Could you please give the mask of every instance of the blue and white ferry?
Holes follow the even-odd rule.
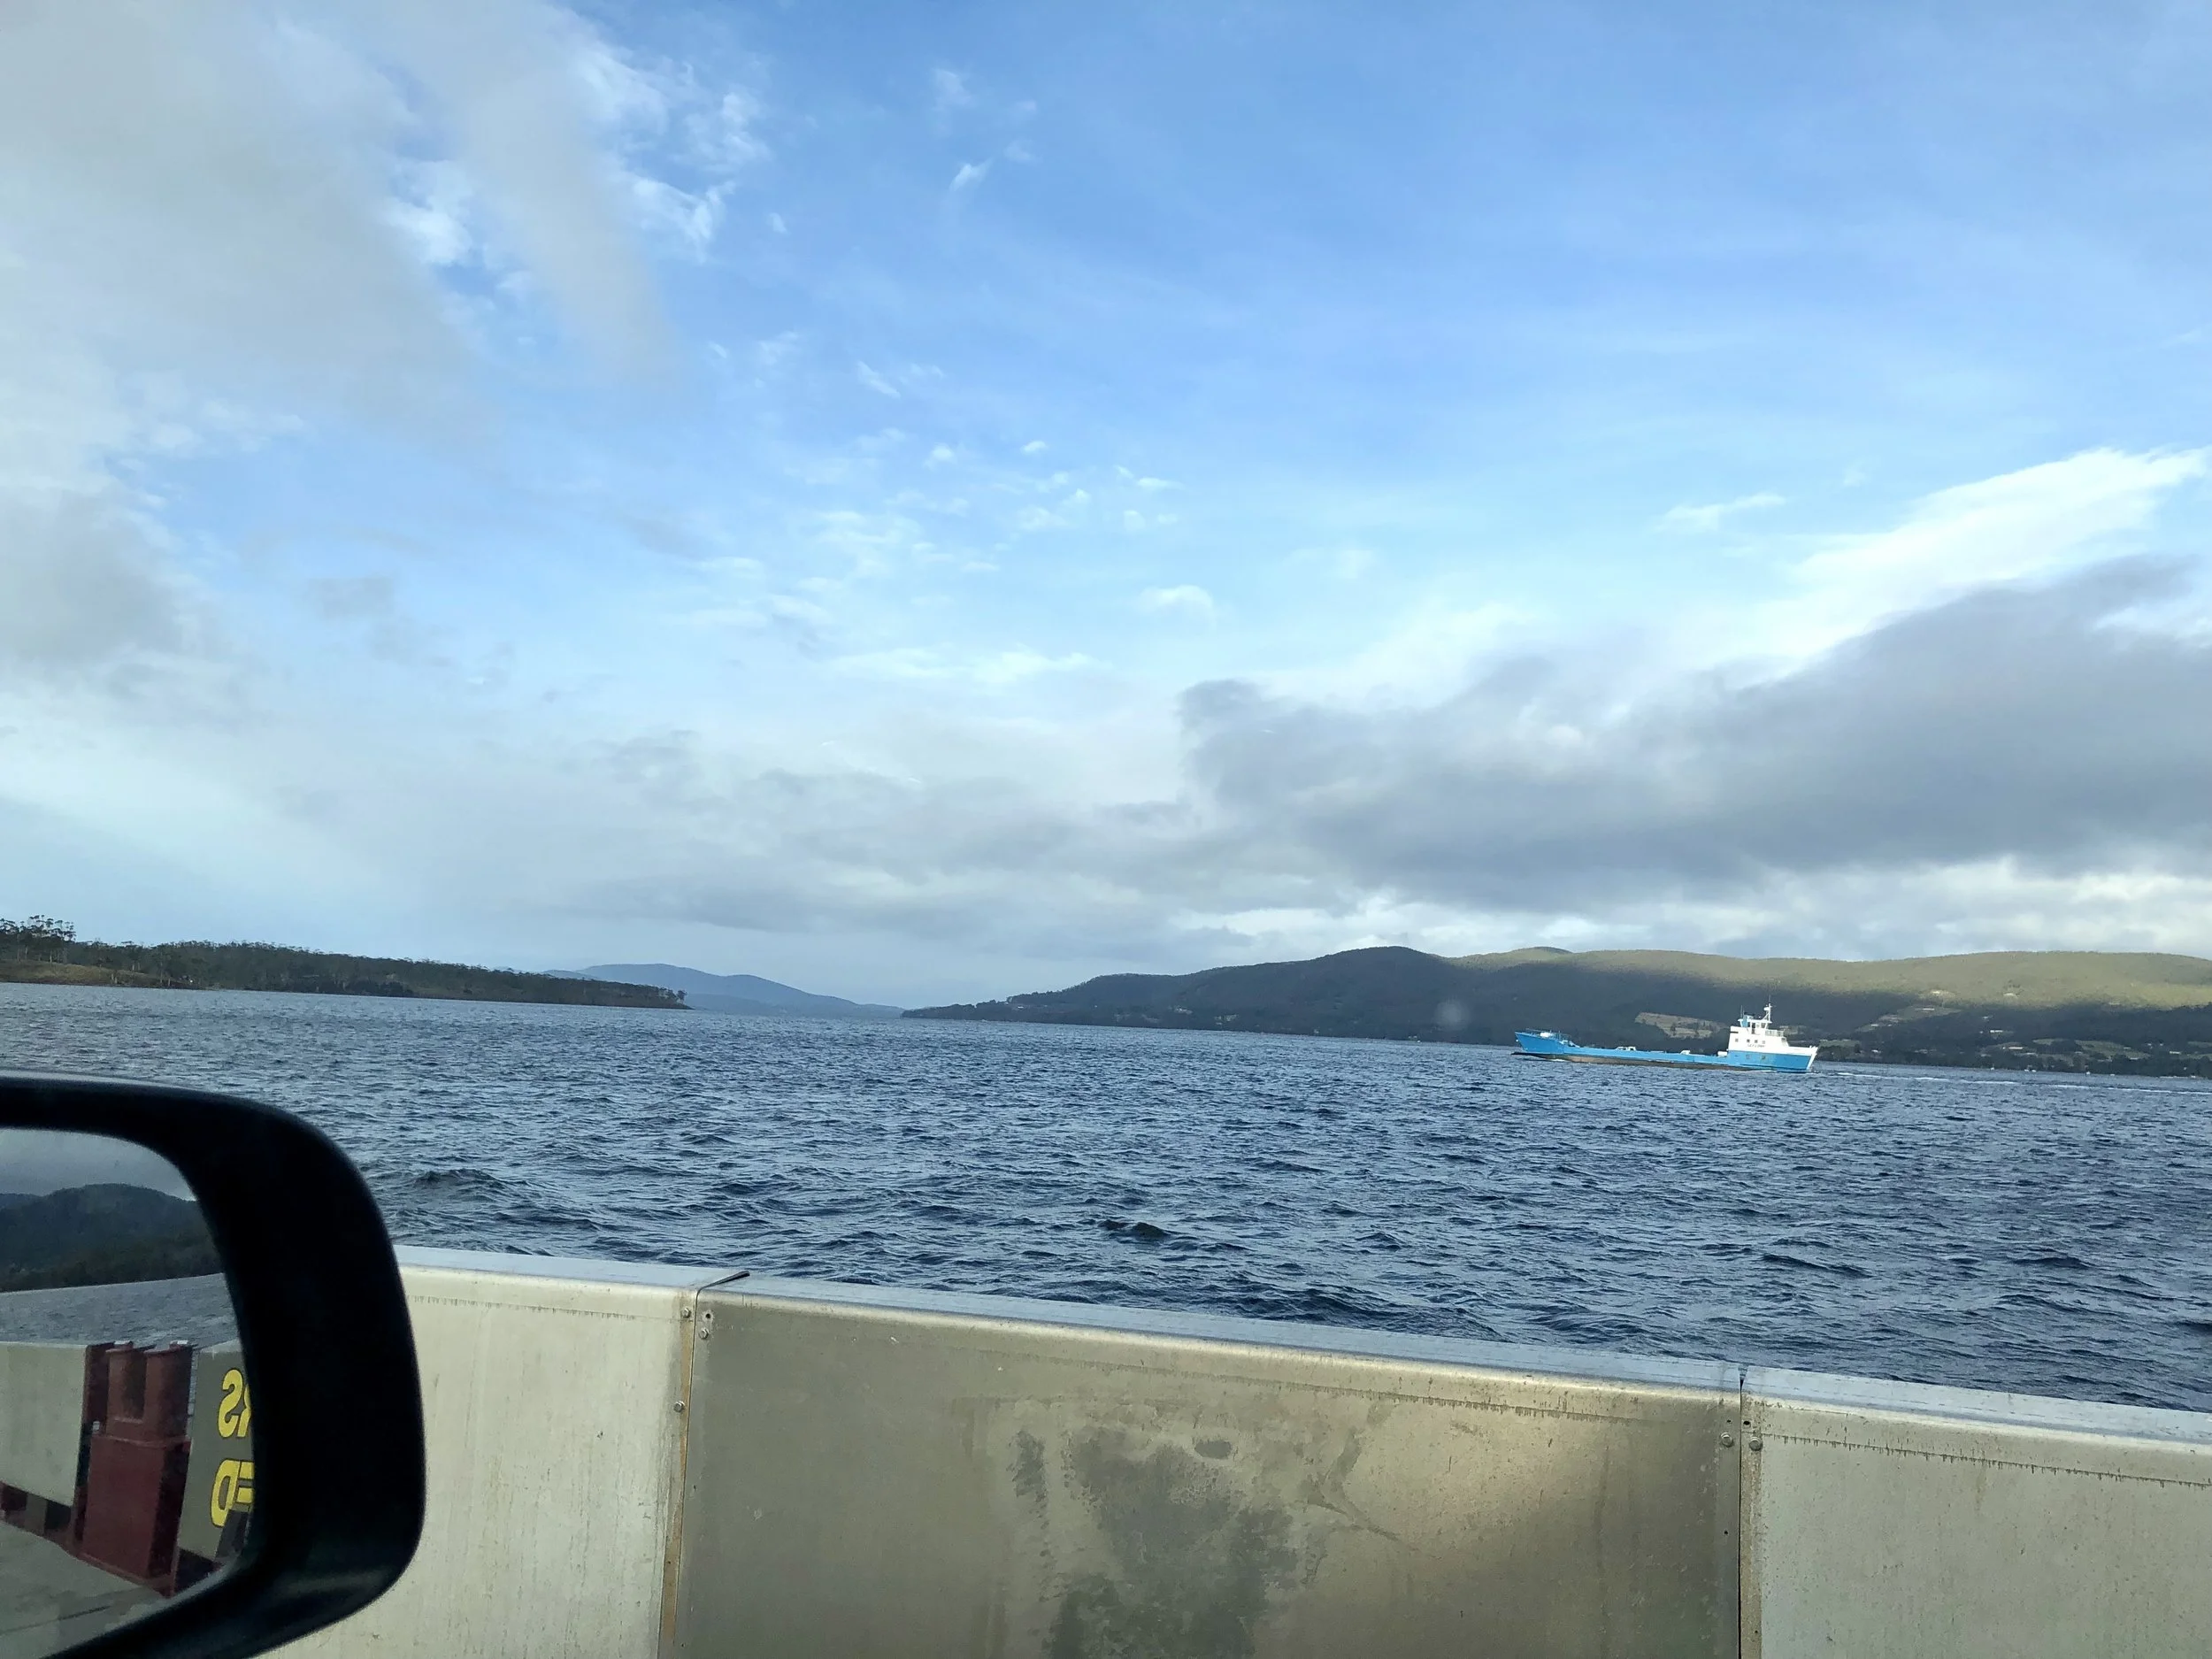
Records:
[[[1770,1003],[1762,1015],[1741,1014],[1731,1031],[1727,1050],[1716,1054],[1584,1047],[1550,1031],[1516,1033],[1524,1056],[1606,1064],[1640,1064],[1673,1066],[1809,1072],[1817,1051],[1816,1046],[1792,1046],[1773,1022]]]

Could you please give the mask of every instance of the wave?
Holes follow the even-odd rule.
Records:
[[[1852,1263],[1824,1262],[1775,1250],[1761,1252],[1760,1259],[1768,1263],[1803,1269],[1853,1279],[1864,1279],[1869,1277],[1868,1270]]]

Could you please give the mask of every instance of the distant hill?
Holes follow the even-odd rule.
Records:
[[[1672,1048],[1717,1046],[1736,1014],[1772,1003],[1796,1040],[1819,1041],[1825,1059],[2212,1077],[2212,961],[2176,955],[2070,952],[1993,953],[1876,962],[1740,958],[1659,951],[1568,952],[1543,948],[1451,959],[1400,948],[1371,948],[1304,961],[1213,969],[1187,975],[1114,975],[999,1002],[910,1010],[908,1017],[1255,1031],[1510,1045],[1516,1029],[1555,1029],[1589,1044]]]
[[[219,1258],[196,1203],[136,1186],[99,1183],[39,1195],[0,1194],[0,1292],[194,1277],[221,1271]]]
[[[185,989],[217,989],[680,1009],[683,997],[662,987],[419,960],[364,957],[259,943],[185,941],[155,945],[112,944],[79,940],[73,926],[35,916],[23,923],[0,920],[0,981]]]
[[[660,987],[682,994],[688,1006],[699,1010],[746,1015],[869,1019],[897,1018],[902,1010],[894,1006],[858,1002],[834,996],[807,992],[750,974],[719,975],[666,964],[600,964],[582,971],[580,976],[595,980],[618,980]]]

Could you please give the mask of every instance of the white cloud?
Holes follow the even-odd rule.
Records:
[[[760,99],[745,89],[729,89],[710,109],[695,112],[687,122],[695,152],[713,167],[731,174],[766,160],[771,152],[756,130],[764,112]]]
[[[955,195],[964,194],[979,186],[988,174],[993,164],[988,160],[977,164],[962,164],[950,181],[949,189]]]
[[[17,490],[0,493],[0,680],[12,669],[70,676],[103,670],[128,657],[182,651],[204,624],[200,608],[184,583],[169,569],[157,537],[112,491]]]
[[[357,13],[371,39],[386,46],[438,102],[457,142],[457,152],[524,261],[589,342],[612,362],[635,369],[663,362],[668,344],[658,300],[633,242],[619,231],[616,172],[593,135],[595,91],[618,109],[647,96],[618,54],[564,12],[536,0],[483,0],[461,7],[436,0],[388,0]]]
[[[460,265],[478,256],[475,191],[465,172],[453,162],[404,162],[395,169],[395,194],[386,205],[386,217],[408,240],[423,263],[434,267]]]
[[[717,186],[703,193],[687,192],[656,178],[630,173],[626,180],[641,223],[673,236],[693,258],[703,257],[712,244],[723,221],[727,186]]]
[[[234,0],[183,7],[119,0],[108,7],[37,6],[11,17],[0,73],[0,649],[14,675],[98,676],[108,687],[243,684],[237,643],[138,470],[145,458],[249,450],[282,435],[361,419],[450,435],[474,345],[505,308],[540,311],[546,296],[607,356],[632,363],[658,342],[658,312],[591,138],[593,111],[574,68],[572,21],[533,0],[496,0],[442,14],[426,3],[295,10]],[[436,275],[463,265],[495,266],[508,280],[464,297]]]
[[[643,65],[614,46],[572,13],[551,11],[552,26],[568,42],[570,73],[609,150],[603,169],[644,227],[673,236],[692,257],[702,257],[721,227],[727,203],[741,174],[772,154],[757,129],[766,112],[759,95],[746,87],[703,88],[689,65]],[[672,165],[694,177],[682,185],[651,170]]]
[[[899,557],[927,545],[927,539],[917,522],[903,513],[834,508],[810,516],[811,539],[818,550],[832,553],[849,562],[846,579],[881,575],[894,567]],[[826,578],[807,578],[803,585],[819,588]]]
[[[271,78],[272,65],[243,8],[148,6],[35,8],[13,15],[0,65],[0,244],[13,268],[0,298],[0,331],[42,343],[42,357],[81,349],[104,366],[94,378],[156,367],[250,382],[273,370],[301,390],[382,399],[445,368],[454,354],[433,294],[389,223],[380,170],[359,164],[357,146],[390,138],[387,111],[347,106],[320,115],[300,110]],[[361,122],[332,134],[321,120]]]
[[[931,78],[935,111],[941,115],[955,110],[972,106],[976,100],[962,74],[949,68],[940,67],[933,70]]]
[[[1383,636],[1340,661],[1272,672],[1255,677],[1257,683],[1279,695],[1340,706],[1402,707],[1439,702],[1463,687],[1506,641],[1531,632],[1532,618],[1503,603],[1468,607],[1432,601],[1415,608]]]
[[[1190,584],[1173,586],[1146,588],[1138,595],[1136,604],[1141,611],[1156,613],[1184,613],[1210,618],[1217,609],[1212,596],[1204,588]]]
[[[1974,586],[2046,573],[2108,552],[2109,539],[2145,526],[2162,500],[2178,486],[2206,475],[2207,451],[2130,454],[2108,448],[1934,493],[1920,501],[1901,526],[1879,533],[1836,538],[1797,566],[1798,578],[1829,599],[1876,593],[1916,604]]]
[[[2177,489],[2206,475],[2206,451],[2135,453],[2098,449],[1932,494],[1917,503],[1899,526],[1875,533],[1834,537],[1794,567],[1790,591],[1752,611],[1744,621],[1765,646],[1732,628],[1722,634],[1738,649],[1768,649],[1800,658],[1865,630],[1883,618],[1936,604],[1977,588],[2074,570],[2127,549],[2131,534],[2147,526],[2162,503]]]
[[[1343,581],[1358,581],[1374,569],[1378,562],[1378,555],[1370,548],[1356,545],[1336,547],[1302,548],[1293,551],[1286,562],[1294,568],[1307,569],[1319,568]]]
[[[1046,452],[1048,447],[1043,440],[1032,440],[1020,446],[1020,452],[1025,455],[1039,455]]]
[[[585,110],[594,122],[602,128],[637,130],[657,134],[666,131],[676,105],[684,100],[687,90],[679,74],[653,73],[615,48],[572,13],[548,13],[549,26],[565,38],[568,55],[568,69],[581,92]]]
[[[833,659],[830,665],[841,673],[875,679],[899,680],[961,680],[993,689],[1010,687],[1044,674],[1071,672],[1097,666],[1094,659],[1080,652],[1054,656],[1023,648],[964,657],[926,647],[907,647],[875,652],[853,654]]]
[[[1708,534],[1721,527],[1725,521],[1747,512],[1754,512],[1783,505],[1786,498],[1773,493],[1758,493],[1724,502],[1696,505],[1677,505],[1662,515],[1658,522],[1661,528]]]
[[[1065,653],[1056,657],[1023,649],[999,653],[979,663],[973,670],[974,677],[986,685],[1007,686],[1046,673],[1074,672],[1096,666],[1095,660],[1084,653]]]
[[[863,386],[886,397],[897,398],[902,396],[900,390],[890,380],[864,362],[856,362],[856,375]]]

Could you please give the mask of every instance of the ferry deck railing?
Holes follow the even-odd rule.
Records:
[[[1208,1317],[743,1277],[716,1270],[403,1250],[427,1409],[431,1506],[421,1553],[396,1590],[356,1619],[287,1650],[306,1659],[653,1659],[680,1655],[1714,1655],[2072,1659],[2212,1654],[2212,1417],[1774,1371]]]

